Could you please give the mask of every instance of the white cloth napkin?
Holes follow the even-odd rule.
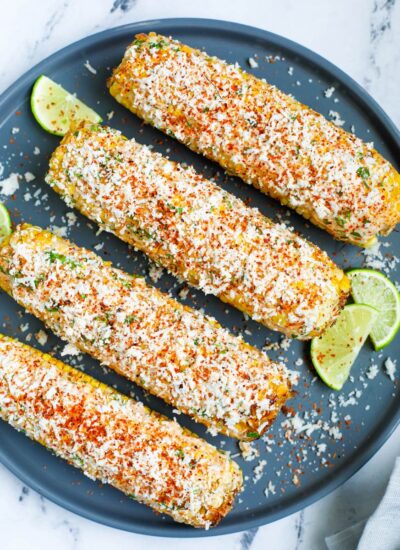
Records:
[[[395,461],[395,466],[390,478],[389,483],[384,496],[378,507],[374,513],[368,520],[360,522],[342,531],[330,536],[325,539],[326,544],[329,550],[400,550],[400,456]]]

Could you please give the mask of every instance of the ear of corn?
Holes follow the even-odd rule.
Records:
[[[226,170],[299,212],[303,216],[338,239],[363,246],[370,246],[380,234],[387,235],[400,220],[400,175],[373,147],[328,121],[324,117],[265,82],[241,70],[238,65],[232,65],[166,37],[151,33],[137,35],[133,43],[129,46],[121,63],[109,81],[110,92],[120,103],[152,125],[177,139],[192,149],[219,163]]]
[[[37,350],[0,334],[0,417],[32,439],[41,443],[56,454],[84,472],[89,477],[112,485],[132,498],[150,506],[156,511],[168,514],[176,521],[198,527],[207,528],[215,524],[228,513],[242,484],[241,470],[229,457],[176,423],[119,393],[94,379]]]
[[[242,439],[253,439],[260,436],[273,421],[290,393],[288,374],[283,366],[272,362],[262,353],[220,327],[216,321],[180,304],[154,288],[148,286],[142,277],[135,277],[114,268],[95,254],[47,231],[26,224],[17,227],[13,234],[0,247],[0,287],[7,292],[21,305],[40,319],[59,336],[178,409],[214,430]]]
[[[237,307],[256,320],[289,336],[305,339],[318,335],[333,322],[348,295],[349,283],[343,272],[319,249],[282,225],[275,224],[250,207],[195,172],[169,160],[132,140],[127,140],[117,131],[97,125],[87,125],[67,135],[52,155],[47,181],[65,200],[104,228],[150,256],[152,260],[169,269],[173,274]]]

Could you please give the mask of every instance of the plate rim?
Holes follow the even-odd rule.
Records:
[[[110,28],[87,36],[64,47],[45,58],[23,74],[13,83],[4,90],[0,96],[0,112],[7,108],[7,104],[13,97],[32,85],[36,78],[52,65],[77,51],[128,32],[134,33],[157,27],[158,32],[163,32],[163,28],[174,26],[178,29],[192,25],[198,28],[220,30],[240,33],[273,43],[302,57],[329,75],[346,88],[359,100],[363,109],[367,109],[373,118],[379,122],[387,137],[392,142],[390,146],[400,151],[400,131],[388,115],[371,95],[357,82],[334,64],[315,52],[290,39],[263,29],[244,24],[216,19],[180,17],[139,21]],[[232,525],[220,525],[208,531],[191,528],[180,524],[145,526],[135,520],[134,514],[129,522],[108,518],[98,512],[88,510],[78,504],[65,502],[59,493],[30,478],[29,473],[13,464],[10,458],[5,456],[0,446],[0,462],[25,484],[59,506],[85,518],[107,526],[130,532],[161,537],[188,538],[224,535],[259,527],[283,518],[300,510],[323,498],[341,485],[351,477],[374,456],[394,431],[400,422],[400,409],[398,409],[377,436],[366,441],[360,454],[350,462],[344,464],[335,472],[335,476],[313,489],[304,497],[300,492],[293,502],[262,517],[241,519]]]

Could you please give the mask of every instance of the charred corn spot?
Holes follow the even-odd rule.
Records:
[[[128,47],[121,63],[109,81],[110,93],[123,105],[149,123],[177,139],[195,151],[217,162],[230,173],[237,176],[294,209],[313,223],[332,234],[335,238],[365,247],[379,235],[387,235],[400,220],[400,211],[398,195],[400,176],[388,162],[368,144],[328,121],[324,117],[268,84],[241,70],[237,64],[232,65],[169,38],[158,35],[142,35],[139,47],[134,42]],[[152,44],[155,40],[162,45],[163,58],[154,55]],[[179,117],[172,116],[169,110],[170,104],[180,111]],[[143,67],[151,77],[141,78]],[[348,217],[337,216],[340,211],[348,212]]]
[[[81,248],[42,229],[25,224],[17,227],[9,241],[0,247],[0,287],[7,291],[17,302],[39,318],[58,335],[186,414],[190,415],[211,429],[239,438],[247,438],[248,426],[256,426],[260,435],[266,430],[278,413],[285,401],[285,395],[276,396],[275,388],[286,385],[288,396],[291,389],[284,366],[272,362],[262,353],[226,331],[213,319],[180,304],[157,290],[146,285],[143,278],[135,278],[111,266],[93,253]],[[261,400],[257,399],[261,388],[266,396]],[[244,427],[242,432],[235,429],[238,422]]]
[[[174,520],[203,528],[212,526],[228,513],[242,485],[242,475],[238,466],[226,455],[169,419],[151,411],[140,403],[128,398],[96,380],[39,351],[10,338],[0,335],[0,417],[18,430],[24,430],[26,434],[78,468],[90,477],[111,485],[157,511],[170,515]]]
[[[202,177],[191,168],[186,168],[165,158],[132,140],[123,140],[119,132],[106,127],[93,129],[83,125],[77,133],[68,134],[53,154],[46,181],[67,200],[71,201],[84,214],[130,244],[142,250],[154,261],[170,270],[174,275],[236,307],[271,329],[304,339],[312,337],[334,321],[345,298],[343,291],[336,283],[339,270],[326,254],[282,225],[274,224],[258,212]]]

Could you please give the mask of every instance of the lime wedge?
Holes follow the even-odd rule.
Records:
[[[11,234],[12,230],[11,221],[9,213],[7,209],[4,205],[5,204],[0,203],[0,243],[8,236]]]
[[[86,120],[95,123],[102,122],[101,117],[94,111],[69,92],[46,76],[42,75],[36,81],[33,87],[31,97],[31,110],[36,120],[45,131],[62,137],[70,129],[71,125],[75,125],[81,121]]]
[[[376,351],[385,347],[392,341],[400,327],[400,294],[392,282],[384,275],[377,271],[369,269],[355,269],[347,272],[352,284],[352,295],[355,302],[369,305],[378,310],[378,316],[372,328],[370,335]]]
[[[350,370],[379,313],[373,308],[367,305],[361,304],[352,304],[344,307],[334,325],[327,329],[322,336],[314,338],[311,343],[311,358],[314,366],[321,379],[331,388],[335,390],[341,390],[349,375]]]

